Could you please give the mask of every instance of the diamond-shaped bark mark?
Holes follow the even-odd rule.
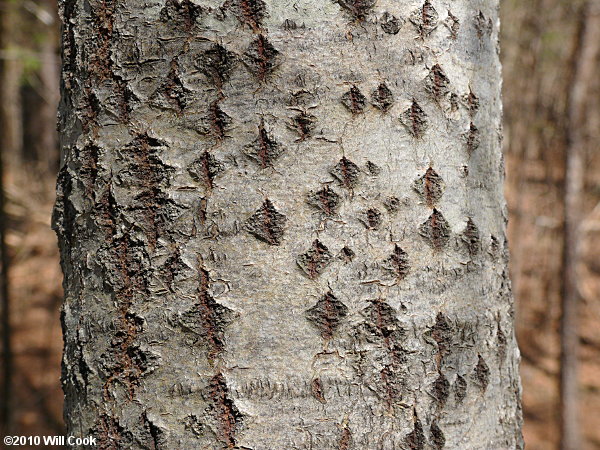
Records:
[[[161,21],[171,23],[178,22],[183,23],[186,31],[191,31],[197,20],[203,12],[203,8],[200,6],[195,4],[190,0],[167,0],[165,5],[161,11],[160,14]]]
[[[371,161],[367,161],[366,166],[366,170],[371,176],[375,177],[379,175],[380,175],[381,171],[381,167],[380,167]]]
[[[446,316],[441,312],[439,312],[436,317],[436,321],[432,328],[430,332],[432,337],[438,345],[438,349],[441,356],[442,357],[446,355],[449,352],[452,340],[452,329],[450,324]]]
[[[383,203],[388,212],[392,214],[397,212],[400,209],[401,201],[398,197],[392,196],[390,196],[385,199]]]
[[[355,256],[355,252],[350,248],[346,246],[345,245],[340,252],[339,257],[344,263],[348,263],[352,262],[352,261]]]
[[[265,81],[268,76],[272,73],[276,66],[276,60],[279,54],[279,52],[267,39],[264,35],[260,34],[250,45],[243,55],[243,60],[251,72],[261,81]]]
[[[298,256],[296,261],[298,265],[310,279],[315,279],[322,273],[331,261],[333,257],[328,248],[318,240],[315,240],[312,244],[311,248],[305,253]]]
[[[211,154],[206,151],[200,157],[192,163],[188,169],[189,174],[195,181],[203,183],[206,188],[211,189],[214,187],[214,180],[218,175],[224,171],[224,165]]]
[[[449,93],[450,80],[449,79],[439,64],[435,64],[430,71],[426,81],[426,90],[431,94],[434,99],[438,100],[440,99]]]
[[[306,311],[306,317],[320,332],[323,339],[330,339],[343,320],[348,314],[348,308],[330,292],[328,292],[312,307]]]
[[[426,440],[421,422],[419,419],[415,409],[414,414],[414,425],[413,430],[406,436],[405,441],[408,449],[413,450],[423,450],[426,444]]]
[[[349,91],[343,94],[341,100],[343,105],[350,111],[355,115],[363,112],[366,106],[366,98],[362,93],[356,86],[352,86]]]
[[[180,76],[178,60],[174,59],[171,62],[170,71],[167,77],[167,79],[162,88],[162,92],[168,102],[174,106],[178,111],[182,111],[186,106],[187,101],[186,96],[187,90],[184,86]]]
[[[461,375],[457,375],[456,380],[453,386],[454,392],[454,396],[457,404],[461,404],[466,397],[467,393],[467,381]]]
[[[450,384],[448,380],[444,374],[440,372],[438,377],[433,384],[432,389],[432,394],[436,401],[438,407],[443,408],[446,403],[450,393]]]
[[[356,19],[360,20],[364,20],[365,18],[376,3],[376,0],[337,0],[337,2],[341,7],[347,11]]]
[[[364,212],[360,219],[361,221],[367,229],[378,229],[383,222],[383,215],[378,209],[374,208],[370,208]]]
[[[315,192],[311,192],[308,194],[307,203],[317,209],[318,209],[328,216],[334,215],[341,202],[341,197],[332,189],[328,186],[327,186]]]
[[[207,408],[207,412],[212,418],[216,424],[216,433],[217,437],[224,447],[222,448],[236,448],[236,431],[241,427],[243,419],[243,415],[238,409],[231,398],[229,390],[224,375],[218,372],[211,380],[205,391],[204,396],[209,403],[209,407]]]
[[[225,132],[232,122],[231,118],[226,113],[222,111],[219,105],[220,100],[214,100],[209,106],[208,113],[206,118],[207,126],[207,134],[211,135],[219,141],[223,140],[226,136]]]
[[[455,16],[449,11],[448,10],[448,15],[446,19],[444,20],[444,24],[448,29],[450,31],[450,35],[451,39],[456,40],[458,37],[458,33],[460,29],[460,23],[459,19]]]
[[[429,167],[424,175],[416,180],[413,186],[415,190],[429,207],[433,208],[441,198],[445,188],[443,180],[433,168]]]
[[[345,424],[341,433],[340,438],[338,445],[338,449],[341,450],[350,450],[353,442],[352,435],[352,434],[349,427]]]
[[[312,136],[313,132],[316,127],[317,118],[313,115],[309,114],[304,111],[302,111],[292,118],[291,123],[288,124],[289,127],[297,132],[299,136],[299,141],[303,141]]]
[[[237,61],[237,56],[232,52],[221,45],[215,43],[198,56],[196,66],[218,86],[222,85],[223,82],[228,79]]]
[[[271,245],[280,245],[283,239],[284,227],[287,220],[286,216],[278,212],[270,200],[266,199],[262,206],[246,222],[245,229],[257,238]]]
[[[484,35],[491,34],[493,29],[493,25],[491,19],[487,19],[480,10],[475,17],[474,23],[478,38],[482,39]]]
[[[469,94],[465,95],[465,102],[468,110],[471,117],[475,116],[475,115],[479,109],[480,105],[479,97],[470,89]]]
[[[448,242],[450,238],[450,226],[440,211],[435,208],[430,216],[419,228],[419,233],[427,242],[430,246],[437,250],[443,248]]]
[[[381,26],[383,31],[388,34],[392,34],[394,35],[398,33],[403,24],[402,20],[391,14],[386,11],[383,15],[380,21]]]
[[[469,217],[467,221],[466,227],[462,234],[461,239],[470,255],[473,256],[479,253],[481,247],[480,240],[480,233],[478,228],[470,217]]]
[[[358,181],[360,172],[360,168],[354,163],[345,157],[342,158],[334,168],[330,172],[334,177],[338,179],[343,186],[349,189],[351,189],[355,187]]]
[[[428,127],[428,119],[426,114],[417,102],[414,99],[410,107],[401,114],[400,119],[401,122],[413,137],[418,138],[422,138]]]
[[[502,362],[503,362],[506,356],[507,344],[507,339],[505,334],[500,325],[500,322],[498,322],[497,327],[497,333],[498,353],[498,357],[501,363]]]
[[[235,313],[227,307],[216,302],[208,292],[210,283],[208,271],[201,268],[199,272],[200,278],[198,292],[198,302],[189,310],[183,313],[179,319],[180,326],[189,331],[203,337],[208,348],[209,359],[213,360],[223,352],[225,344],[225,329],[232,322],[235,317]]]
[[[481,139],[480,132],[476,126],[471,122],[468,132],[464,134],[464,138],[466,143],[467,150],[470,156],[480,145]]]
[[[250,27],[257,32],[261,28],[262,22],[266,14],[266,6],[264,1],[260,0],[234,0],[232,3],[236,16],[240,22]]]
[[[258,128],[258,135],[255,141],[245,147],[244,152],[247,156],[253,159],[263,168],[272,166],[274,161],[283,153],[284,149],[270,134],[266,129],[262,120],[261,121]]]
[[[383,267],[394,274],[398,280],[405,278],[409,271],[409,266],[408,255],[402,248],[397,245],[396,244],[392,253],[384,262]]]
[[[478,357],[478,362],[474,369],[473,374],[473,378],[477,384],[480,388],[482,392],[485,392],[489,383],[490,370],[487,364],[480,354]]]
[[[425,37],[432,33],[437,28],[439,16],[437,12],[429,0],[426,0],[422,7],[414,11],[410,16],[410,20],[416,28],[421,37]]]
[[[373,336],[382,338],[389,342],[388,347],[392,347],[391,342],[397,342],[404,337],[405,331],[398,320],[396,310],[383,300],[371,301],[373,302],[361,312],[366,319],[366,331]]]
[[[382,82],[372,93],[372,102],[374,106],[383,111],[387,111],[391,108],[394,103],[394,98],[392,92],[386,84]]]
[[[431,424],[430,428],[431,442],[432,445],[435,450],[441,450],[445,447],[446,440],[444,435],[438,424],[438,420],[434,419]]]
[[[317,377],[312,380],[311,385],[311,392],[314,398],[318,400],[319,402],[323,404],[327,403],[327,400],[325,399],[323,386],[320,378]]]

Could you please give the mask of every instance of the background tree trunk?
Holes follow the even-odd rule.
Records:
[[[65,345],[63,381],[69,434],[96,434],[102,448],[326,448],[521,448],[520,386],[505,238],[497,3],[491,0],[474,10],[471,2],[311,1],[299,3],[253,0],[204,1],[90,0],[88,9],[78,0],[62,2],[64,66],[61,129],[63,157],[54,222],[60,238],[66,295],[63,314]]]

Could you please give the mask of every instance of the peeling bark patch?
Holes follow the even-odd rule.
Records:
[[[257,238],[271,245],[279,245],[283,242],[284,229],[287,217],[276,210],[270,199],[266,199],[261,207],[246,221],[245,228],[248,232]]]
[[[163,22],[181,24],[183,24],[185,31],[190,32],[195,24],[197,19],[200,17],[203,11],[201,6],[195,4],[190,0],[167,0],[165,5],[160,12],[160,17]]]
[[[478,357],[478,362],[473,372],[473,377],[475,381],[479,386],[482,392],[485,392],[489,383],[490,370],[487,364],[480,354]]]
[[[407,447],[411,450],[423,450],[426,444],[426,440],[421,422],[417,416],[416,410],[414,413],[414,422],[413,431],[406,436],[405,440]]]
[[[435,208],[430,216],[419,228],[419,233],[433,249],[439,250],[446,246],[450,238],[450,233],[451,231],[448,223],[440,211]]]
[[[463,376],[458,375],[454,384],[454,393],[456,401],[459,405],[463,402],[466,397],[467,393],[467,382]]]
[[[386,11],[383,15],[380,22],[382,30],[386,33],[394,35],[398,33],[403,24],[403,23],[400,19]]]
[[[239,21],[244,24],[247,25],[255,31],[259,31],[261,28],[263,19],[266,15],[266,5],[264,1],[260,0],[235,0],[232,5],[236,16]]]
[[[434,397],[439,408],[443,408],[445,405],[450,393],[450,384],[444,374],[440,372],[438,377],[433,385],[432,393]]]
[[[229,77],[237,61],[237,56],[221,45],[215,43],[205,51],[199,55],[196,65],[204,74],[210,78],[215,85],[220,87]]]
[[[343,157],[338,163],[331,171],[331,174],[340,181],[341,184],[348,189],[352,189],[357,185],[359,177],[360,172],[360,168],[354,163],[345,157]]]
[[[341,322],[348,314],[348,308],[330,292],[328,292],[312,307],[306,311],[306,319],[310,322],[319,330],[323,339],[331,339],[335,331],[340,326]]]
[[[242,424],[243,416],[237,408],[230,397],[228,388],[224,377],[220,372],[211,379],[206,394],[206,398],[212,403],[208,411],[216,422],[217,426],[216,434],[220,442],[227,448],[236,448],[236,443],[235,434]]]
[[[311,279],[316,279],[325,269],[330,263],[333,256],[329,251],[327,247],[318,240],[315,240],[312,244],[311,248],[305,253],[298,256],[296,261],[298,265],[307,276]]]
[[[371,208],[366,211],[360,219],[364,226],[368,229],[373,230],[378,229],[382,225],[383,221],[383,215],[380,211],[375,208]]]
[[[81,151],[80,149],[78,158],[81,162],[80,175],[85,185],[85,190],[87,195],[92,196],[94,192],[94,188],[98,174],[98,164],[100,152],[100,148],[98,146],[91,144],[87,144]]]
[[[311,392],[314,398],[318,401],[323,404],[327,403],[327,401],[324,396],[323,386],[321,381],[319,377],[312,379],[311,386]]]
[[[426,131],[429,125],[427,116],[423,110],[417,102],[413,100],[411,107],[406,110],[401,114],[400,119],[401,122],[413,137],[418,138],[422,138]]]
[[[431,424],[430,428],[431,442],[432,445],[435,450],[440,450],[444,448],[446,441],[445,437],[443,433],[438,424],[438,421],[434,419]]]
[[[352,86],[349,91],[343,94],[341,100],[343,105],[354,115],[359,114],[363,112],[366,106],[366,97],[362,93],[356,86]]]
[[[328,185],[318,191],[309,193],[307,199],[307,203],[311,206],[323,212],[325,215],[330,216],[334,215],[338,208],[341,202],[341,197],[332,189]]]
[[[244,152],[245,154],[254,160],[263,168],[271,167],[276,159],[283,153],[284,149],[270,134],[266,129],[262,120],[258,128],[258,136],[256,140],[245,147]]]
[[[439,100],[443,97],[449,93],[450,80],[449,79],[439,64],[435,64],[432,68],[427,78],[426,83],[426,89],[431,95],[435,100]]]
[[[382,111],[386,112],[392,107],[394,103],[394,99],[393,95],[391,91],[386,84],[382,82],[372,93],[372,101],[373,105]]]
[[[442,197],[445,188],[443,180],[433,168],[429,167],[424,175],[416,180],[415,181],[413,187],[415,190],[430,208],[434,207]]]
[[[214,179],[225,170],[224,165],[211,154],[206,151],[200,157],[192,163],[188,169],[189,174],[195,181],[200,182],[208,189],[212,189],[214,186]]]
[[[479,253],[481,245],[480,244],[480,233],[478,228],[470,217],[469,217],[467,221],[466,227],[462,234],[461,238],[468,252],[472,256],[476,255]]]
[[[476,126],[471,122],[470,125],[469,130],[464,136],[468,153],[471,155],[479,146],[481,141],[480,132]]]
[[[270,74],[272,73],[276,66],[276,60],[279,54],[279,52],[268,40],[264,35],[260,34],[249,46],[243,55],[243,60],[252,74],[261,81],[265,81]]]
[[[335,0],[343,9],[347,11],[356,19],[361,21],[365,19],[368,14],[376,4],[376,0]]]
[[[439,15],[429,0],[426,0],[422,7],[414,11],[410,16],[410,20],[416,28],[422,38],[427,36],[433,32],[437,28]]]
[[[455,16],[449,11],[448,10],[448,15],[444,22],[444,24],[448,29],[450,31],[450,35],[451,39],[456,40],[458,37],[458,33],[460,29],[460,23],[459,19]]]
[[[397,245],[396,244],[392,253],[384,262],[383,267],[391,272],[395,275],[398,280],[401,280],[405,278],[409,271],[408,255],[402,248]]]

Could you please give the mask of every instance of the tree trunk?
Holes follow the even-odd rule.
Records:
[[[479,11],[466,1],[432,2],[356,0],[289,2],[270,0],[89,0],[63,1],[63,92],[60,123],[63,158],[54,223],[60,238],[66,295],[63,314],[65,348],[63,377],[68,434],[97,436],[100,448],[392,449],[407,448],[521,449],[518,353],[513,331],[513,305],[508,276],[503,181],[497,1],[485,1]]]

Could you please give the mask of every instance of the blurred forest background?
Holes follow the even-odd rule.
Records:
[[[582,435],[581,449],[600,449],[600,309],[600,76],[600,9],[598,0],[501,0],[504,75],[505,147],[507,178],[506,188],[510,217],[511,270],[516,301],[517,328],[521,351],[526,444],[531,449],[558,449],[561,438],[561,420],[573,417]],[[0,390],[1,418],[11,420],[10,435],[57,435],[63,433],[62,394],[59,380],[62,343],[59,318],[62,293],[57,242],[50,225],[59,156],[55,114],[59,100],[60,30],[56,0],[0,0],[0,140],[4,177],[4,216],[0,217],[0,229],[6,230],[4,260],[9,262],[8,290],[11,302],[9,327],[3,307],[3,342],[11,337],[12,365],[2,352],[2,374],[12,374],[12,407],[6,409],[5,390]],[[561,383],[561,374],[567,375],[567,383]]]

